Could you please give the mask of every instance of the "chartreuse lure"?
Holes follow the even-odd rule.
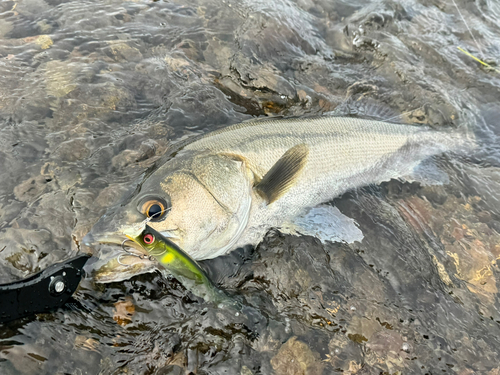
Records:
[[[143,228],[135,231],[127,231],[126,236],[145,250],[149,256],[155,259],[173,276],[187,289],[196,295],[203,298],[208,301],[218,303],[230,302],[229,297],[221,290],[217,288],[200,265],[187,254],[177,245],[147,224]]]
[[[200,265],[187,254],[177,245],[157,231],[146,224],[138,228],[136,227],[135,233],[128,231],[125,234],[128,238],[143,248],[147,252],[149,256],[154,258],[169,272],[190,291],[194,294],[205,299],[207,301],[217,304],[219,308],[223,308],[219,313],[234,315],[231,319],[249,331],[250,336],[257,336],[268,324],[267,318],[258,310],[250,306],[230,297],[221,290],[217,288]]]

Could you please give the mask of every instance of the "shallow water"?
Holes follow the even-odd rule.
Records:
[[[216,282],[247,307],[241,314],[204,303],[158,272],[107,285],[94,284],[90,278],[84,280],[72,303],[52,314],[45,314],[0,326],[0,374],[254,374],[406,373],[498,374],[500,370],[500,310],[498,286],[500,250],[500,73],[484,67],[457,49],[458,45],[493,65],[500,57],[500,4],[493,0],[455,0],[472,33],[473,39],[452,0],[250,1],[92,1],[28,0],[0,2],[0,282],[16,280],[76,254],[81,239],[100,216],[127,193],[133,182],[166,151],[169,141],[259,116],[309,116],[333,110],[347,98],[371,97],[404,115],[407,121],[439,128],[469,127],[478,137],[479,148],[468,156],[442,155],[433,161],[449,180],[442,186],[395,181],[352,191],[332,202],[340,211],[357,222],[365,238],[360,242],[323,244],[313,237],[296,237],[271,231],[256,249],[243,249],[204,264]]]

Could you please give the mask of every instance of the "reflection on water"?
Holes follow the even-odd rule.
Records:
[[[407,120],[441,129],[468,125],[477,135],[480,149],[468,158],[446,155],[433,160],[448,176],[443,186],[394,181],[349,192],[332,203],[344,214],[356,220],[364,236],[361,242],[323,244],[311,237],[269,233],[256,250],[244,249],[205,263],[214,279],[247,307],[241,314],[204,303],[158,272],[103,286],[85,279],[71,304],[56,312],[0,326],[0,374],[142,374],[215,373],[242,374],[418,373],[497,374],[500,370],[500,318],[498,285],[500,250],[500,154],[498,125],[500,77],[458,50],[458,45],[495,66],[500,52],[499,2],[455,0],[478,44],[474,40],[451,0],[370,1],[366,0],[186,1],[104,1],[22,0],[1,2],[0,7],[0,283],[20,278],[77,253],[80,240],[101,215],[131,189],[132,183],[165,152],[169,140],[221,127],[257,116],[302,116],[331,111],[347,97],[372,97],[407,115]]]

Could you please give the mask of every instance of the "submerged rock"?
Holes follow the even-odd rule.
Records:
[[[45,85],[48,95],[53,96],[58,98],[63,97],[71,92],[77,87],[76,76],[78,69],[77,65],[65,62],[63,61],[53,60],[45,63]]]
[[[22,202],[32,202],[38,198],[44,193],[51,190],[54,184],[49,176],[39,175],[40,176],[33,177],[23,182],[14,188],[14,192],[16,199]]]
[[[304,342],[297,340],[297,337],[291,337],[286,343],[282,345],[278,352],[271,360],[271,364],[277,375],[320,375],[323,373],[324,365],[321,360],[318,353],[314,353]]]

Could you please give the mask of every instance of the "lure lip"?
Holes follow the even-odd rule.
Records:
[[[82,242],[85,246],[92,247],[102,244],[115,244],[120,245],[124,238],[116,233],[108,233],[110,234],[105,233],[96,237],[90,232],[83,237]]]
[[[95,253],[97,250],[97,254],[107,245],[113,245],[113,247],[117,246],[117,248],[123,249],[123,245],[124,241],[129,241],[128,247],[132,248],[141,254],[145,254],[145,251],[141,245],[135,241],[132,237],[124,235],[125,236],[120,236],[115,234],[107,236],[103,236],[96,239],[89,233],[90,237],[93,242],[89,244],[89,240],[86,235],[82,241],[85,246],[93,248]]]

